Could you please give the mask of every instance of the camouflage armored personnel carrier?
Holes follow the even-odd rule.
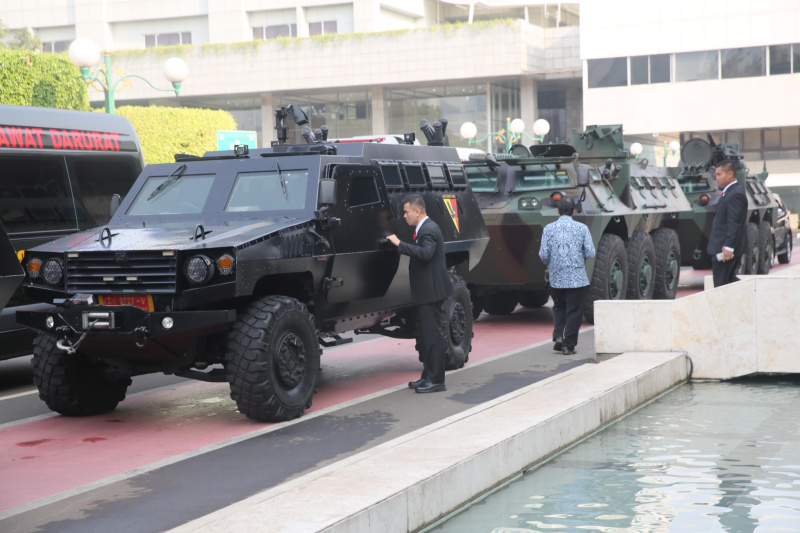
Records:
[[[748,200],[747,246],[738,272],[742,274],[767,274],[772,266],[775,256],[782,262],[788,262],[791,256],[792,236],[781,216],[779,203],[770,192],[765,183],[768,174],[765,166],[761,173],[752,174],[746,166],[737,144],[716,144],[709,133],[708,141],[701,138],[692,138],[681,147],[681,166],[669,169],[670,175],[676,178],[692,204],[692,213],[685,213],[667,225],[677,231],[683,252],[683,264],[698,269],[711,269],[711,258],[706,250],[716,208],[722,193],[716,182],[714,170],[719,163],[725,160],[735,161],[736,167],[736,179],[745,189]]]
[[[588,226],[597,250],[596,258],[587,261],[587,273],[591,280],[585,311],[586,320],[593,321],[593,304],[595,300],[674,298],[679,282],[681,255],[677,234],[666,223],[691,212],[691,206],[677,182],[643,161],[635,161],[624,147],[621,126],[589,126],[584,132],[573,132],[567,143],[514,146],[509,154],[469,162],[465,168],[491,237],[489,247],[475,269],[457,271],[467,282],[473,298],[473,311],[483,309],[492,314],[510,313],[519,304],[526,307],[543,306],[548,300],[547,271],[538,255],[543,227],[558,218],[557,201],[564,196],[572,197],[578,205],[574,217]]]
[[[59,304],[55,312],[18,312],[17,321],[39,332],[34,344],[34,379],[42,398],[52,410],[67,415],[87,415],[112,410],[124,397],[132,375],[161,372],[207,381],[228,381],[239,411],[258,421],[281,421],[301,416],[318,388],[321,347],[344,343],[339,333],[355,330],[413,339],[415,323],[408,276],[408,262],[385,237],[393,233],[410,242],[413,229],[403,221],[402,198],[411,191],[422,194],[430,217],[443,229],[447,265],[467,272],[479,261],[489,238],[456,150],[448,147],[327,142],[304,127],[308,145],[286,145],[286,115],[304,116],[298,109],[278,109],[278,143],[266,149],[213,152],[202,157],[176,156],[176,163],[147,166],[107,226],[75,234],[29,250],[24,261],[26,294],[37,300]],[[444,302],[447,369],[462,367],[471,349],[472,323],[469,295],[464,281],[453,275],[455,295]]]

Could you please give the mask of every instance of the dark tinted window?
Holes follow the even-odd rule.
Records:
[[[770,75],[788,74],[791,73],[791,45],[776,45],[774,46],[769,46],[769,55]]]
[[[588,60],[588,66],[589,88],[593,88],[623,86],[627,85],[627,58],[611,58],[609,59],[600,59]]]
[[[276,171],[242,173],[238,174],[225,211],[230,212],[278,211],[301,209],[305,206],[308,182],[308,171],[304,170],[275,172]],[[191,203],[201,207],[205,202],[206,191],[202,198]],[[205,182],[198,181],[198,187],[206,187]],[[196,180],[204,176],[191,176]],[[170,193],[168,189],[164,194]],[[210,181],[207,186],[211,186]]]
[[[439,185],[446,184],[446,179],[444,174],[444,170],[442,165],[433,165],[430,164],[426,165],[431,181],[434,185]]]
[[[800,44],[796,43],[792,45],[793,49],[793,60],[792,73],[800,73]]]
[[[650,83],[664,83],[670,81],[670,55],[668,54],[649,55],[650,65]]]
[[[34,158],[12,157],[0,157],[0,167],[3,171],[0,180],[0,218],[9,233],[37,232],[54,230],[77,229],[76,211],[63,157],[54,157],[38,156]]]
[[[516,172],[516,181],[515,190],[519,191],[523,191],[564,187],[570,187],[570,182],[567,172],[563,170],[549,171],[551,170],[525,170]]]
[[[105,225],[110,217],[110,202],[113,194],[119,194],[123,200],[138,174],[138,164],[131,161],[81,160],[68,160],[70,171],[75,178],[77,189],[75,193],[75,200],[78,216],[78,221],[81,227],[88,228]]]
[[[465,168],[467,178],[471,186],[474,191],[495,191],[497,187],[497,172],[487,167],[474,167],[470,166]]]
[[[351,183],[350,190],[348,196],[348,203],[349,207],[355,207],[379,202],[380,198],[374,177],[354,177]]]
[[[427,185],[421,166],[415,165],[404,165],[404,167],[408,181],[411,186],[422,186]]]
[[[765,75],[765,47],[756,47],[740,48],[721,50],[721,75],[722,79],[729,78],[754,77]]]
[[[448,165],[448,170],[450,174],[451,180],[454,185],[466,185],[467,181],[464,172],[463,168],[458,166],[452,165]]]
[[[402,180],[399,169],[396,165],[386,165],[381,167],[384,179],[384,183],[389,187],[397,187],[402,186]]]
[[[648,83],[648,56],[636,56],[634,57],[630,57],[630,65],[631,85],[646,84]]]

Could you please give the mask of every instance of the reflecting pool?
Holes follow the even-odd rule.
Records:
[[[593,531],[608,533],[637,532],[769,532],[800,531],[800,377],[770,377],[719,383],[694,383],[682,385],[476,503],[430,531],[498,533]]]

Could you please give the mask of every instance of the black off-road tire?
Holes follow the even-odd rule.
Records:
[[[675,299],[679,285],[681,258],[679,239],[677,234],[674,230],[666,228],[655,229],[651,234],[655,250],[656,258],[655,284],[653,298],[658,299]]]
[[[645,300],[652,299],[655,286],[656,268],[656,257],[654,245],[650,235],[642,231],[635,231],[627,244],[628,279],[627,284],[627,299],[634,300]]]
[[[540,308],[546,304],[550,297],[548,289],[542,289],[544,290],[530,291],[521,291],[519,294],[519,302],[522,307],[529,308]]]
[[[745,229],[745,250],[741,258],[741,262],[736,273],[743,275],[757,274],[759,253],[758,242],[758,228],[756,224],[751,222],[746,224]]]
[[[787,264],[791,262],[793,243],[791,230],[788,230],[785,239],[785,251],[777,256],[780,264]]]
[[[483,297],[478,296],[474,291],[470,291],[471,312],[473,320],[474,321],[478,320],[483,310]]]
[[[255,301],[240,311],[232,329],[228,335],[224,360],[232,398],[237,404],[239,410],[249,418],[261,422],[278,422],[298,418],[309,407],[317,387],[321,350],[318,341],[318,332],[314,320],[305,305],[295,299],[283,296],[268,296]]]
[[[769,223],[763,220],[757,227],[758,233],[759,252],[757,264],[758,266],[758,274],[769,274],[770,269],[774,260],[774,246],[771,227]]]
[[[71,355],[56,346],[57,338],[39,333],[33,341],[33,380],[39,391],[39,396],[47,405],[52,410],[66,416],[86,416],[105,413],[114,410],[125,397],[127,389],[131,382],[129,377],[112,378],[105,372],[108,368],[105,362],[90,359],[79,351]]]
[[[451,274],[450,278],[454,289],[454,294],[442,303],[442,329],[445,340],[445,370],[461,369],[468,360],[473,336],[473,316],[470,303],[470,293],[465,282],[461,277]]]
[[[494,315],[506,315],[511,313],[516,309],[518,301],[518,293],[515,291],[504,291],[489,294],[484,297],[484,310],[488,313]]]
[[[598,300],[621,300],[625,298],[627,287],[627,253],[624,242],[620,237],[612,234],[604,234],[598,243],[595,264],[590,285],[588,289],[584,311],[584,317],[589,323],[594,323],[594,302]]]

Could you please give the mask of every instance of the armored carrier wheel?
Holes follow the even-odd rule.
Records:
[[[745,251],[741,258],[741,262],[736,273],[743,275],[757,274],[758,270],[759,247],[758,244],[758,226],[754,223],[747,223],[745,228],[746,236]]]
[[[653,241],[648,233],[641,231],[635,231],[627,244],[628,281],[627,286],[627,299],[638,300],[652,299],[655,284],[656,256]]]
[[[290,420],[302,415],[311,402],[317,383],[321,351],[318,341],[318,333],[313,317],[304,305],[295,299],[283,296],[268,296],[255,301],[239,312],[237,319],[228,336],[224,361],[232,397],[241,412],[250,418],[262,422],[274,422]]]
[[[655,284],[653,298],[658,299],[675,299],[678,289],[680,274],[681,255],[678,235],[674,230],[666,228],[655,229],[651,234],[654,245],[656,259]]]
[[[792,237],[792,232],[788,230],[785,239],[785,251],[777,256],[780,264],[787,264],[791,262],[793,242]]]
[[[443,322],[442,327],[445,340],[445,369],[450,370],[462,368],[467,361],[471,350],[471,343],[473,336],[473,321],[470,302],[470,294],[463,279],[456,275],[450,275],[454,290],[454,294],[443,302],[442,308],[443,312]]]
[[[772,265],[774,258],[774,249],[771,226],[770,226],[769,222],[763,221],[757,226],[758,234],[759,252],[757,264],[757,274],[768,274]]]
[[[519,301],[520,305],[526,308],[539,308],[545,305],[549,299],[549,291],[545,288],[544,290],[532,291],[522,291],[519,295]]]
[[[474,321],[478,319],[483,310],[483,298],[477,295],[474,291],[470,291],[471,312],[473,320]]]
[[[584,316],[588,322],[594,323],[594,314],[593,310],[594,302],[598,300],[621,300],[625,297],[627,285],[627,254],[623,240],[618,236],[611,234],[604,234],[598,244],[594,270],[588,290],[584,312]]]
[[[67,416],[87,416],[113,411],[125,397],[127,389],[131,382],[131,378],[111,375],[107,363],[91,360],[79,351],[71,354],[56,347],[56,338],[45,334],[38,334],[34,340],[33,347],[33,380],[39,391],[39,396],[51,410]]]
[[[515,291],[505,291],[503,292],[498,292],[487,295],[484,298],[484,308],[487,313],[495,315],[503,315],[512,313],[516,308],[518,301],[518,293]]]

